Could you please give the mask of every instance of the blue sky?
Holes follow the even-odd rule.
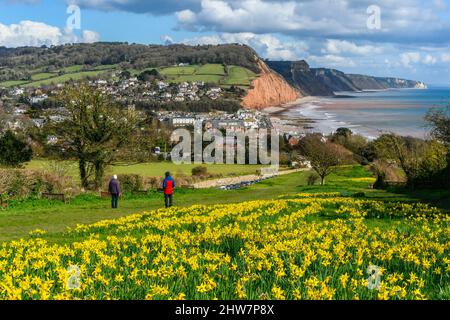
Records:
[[[255,48],[262,57],[274,60],[288,60],[305,59],[314,67],[329,67],[352,73],[361,73],[382,76],[395,76],[424,81],[430,84],[450,85],[450,0],[226,0],[0,0],[0,46],[14,47],[26,45],[47,45],[77,42],[112,41],[125,41],[130,43],[159,44],[169,43],[210,44],[233,42],[245,43]],[[78,6],[81,12],[80,29],[66,29],[66,21],[70,15],[66,11],[70,4]]]

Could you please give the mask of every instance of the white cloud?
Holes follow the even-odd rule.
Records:
[[[184,10],[176,13],[179,24],[182,28],[191,29],[207,29],[216,30],[222,32],[239,32],[243,31],[263,34],[264,33],[282,31],[294,31],[302,27],[302,23],[300,23],[295,11],[296,3],[292,1],[274,1],[250,0],[236,1],[214,0],[201,0],[201,10],[194,12],[190,10]]]
[[[329,55],[317,56],[309,56],[307,60],[318,65],[331,68],[352,68],[356,66],[356,63],[350,58],[336,55],[328,54]]]
[[[280,33],[300,38],[310,37],[329,38],[365,39],[377,42],[408,43],[412,41],[426,43],[432,42],[437,43],[450,42],[450,36],[447,31],[450,26],[450,22],[442,16],[436,8],[442,6],[443,1],[437,1],[434,6],[430,6],[419,0],[378,0],[377,4],[381,9],[382,29],[374,31],[367,28],[367,21],[369,17],[366,11],[367,7],[373,4],[373,0],[317,0],[311,1],[293,0],[199,0],[196,6],[191,6],[175,12],[180,27],[189,30],[210,31],[234,33],[250,32],[258,34],[273,33]]]
[[[401,62],[405,68],[410,68],[412,63],[416,63],[420,62],[421,56],[422,55],[418,52],[405,52],[407,53],[402,53],[400,56]]]
[[[66,29],[63,30],[57,27],[48,25],[44,23],[25,20],[17,24],[5,25],[0,23],[0,46],[13,47],[27,46],[58,45],[65,43],[85,42],[89,43],[99,41],[100,37],[99,34],[93,31],[87,30],[82,31],[81,37],[79,37],[71,31]]]
[[[92,43],[100,41],[100,36],[97,32],[89,30],[83,30],[82,33],[82,37],[80,42],[88,43]]]
[[[325,47],[322,51],[323,53],[336,54],[348,53],[358,55],[379,54],[383,52],[383,48],[379,46],[363,45],[359,46],[352,42],[343,40],[338,40],[328,39],[326,42]]]
[[[423,63],[427,65],[433,65],[437,63],[437,59],[431,55],[429,54],[427,54],[423,60]]]
[[[174,42],[173,38],[168,35],[161,35],[160,40],[161,38],[161,40],[165,45],[169,45],[174,43]]]
[[[443,53],[441,56],[441,61],[445,63],[450,63],[450,53]]]
[[[178,21],[181,25],[185,25],[194,24],[196,21],[196,14],[192,11],[188,9],[187,9],[178,12],[177,11],[175,15]]]

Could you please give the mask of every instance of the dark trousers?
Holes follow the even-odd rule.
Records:
[[[164,198],[165,196],[165,204],[166,208],[172,207],[173,203],[173,194],[167,195],[165,193]]]
[[[118,207],[118,203],[119,195],[117,194],[111,194],[112,198],[112,207],[113,209],[117,209]]]

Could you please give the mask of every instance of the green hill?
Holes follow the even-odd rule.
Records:
[[[174,76],[176,81],[182,75],[187,77],[178,81],[192,80],[192,75],[203,76],[206,81],[216,81],[225,80],[234,84],[234,72],[252,74],[260,72],[255,59],[256,53],[250,47],[236,44],[196,46],[178,45],[163,46],[155,45],[144,45],[121,43],[96,43],[94,44],[75,44],[59,46],[45,47],[0,48],[0,86],[7,87],[22,85],[32,86],[49,84],[72,79],[77,80],[89,76],[99,76],[115,69],[139,72],[151,68],[157,68],[164,69],[167,75]],[[224,66],[236,66],[250,71],[237,70],[231,71],[231,77],[224,79],[227,75],[227,71]],[[186,67],[164,68],[170,66],[177,66],[181,64],[187,64],[192,66]]]

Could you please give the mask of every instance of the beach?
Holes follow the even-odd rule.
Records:
[[[393,90],[350,93],[341,93],[334,97],[305,97],[279,107],[274,107],[263,110],[270,115],[275,128],[281,132],[293,134],[319,132],[326,134],[331,134],[341,127],[348,127],[355,133],[360,134],[370,139],[375,139],[383,133],[393,133],[421,138],[428,138],[428,130],[424,118],[430,108],[445,108],[450,102],[450,88],[433,88],[426,90]]]

